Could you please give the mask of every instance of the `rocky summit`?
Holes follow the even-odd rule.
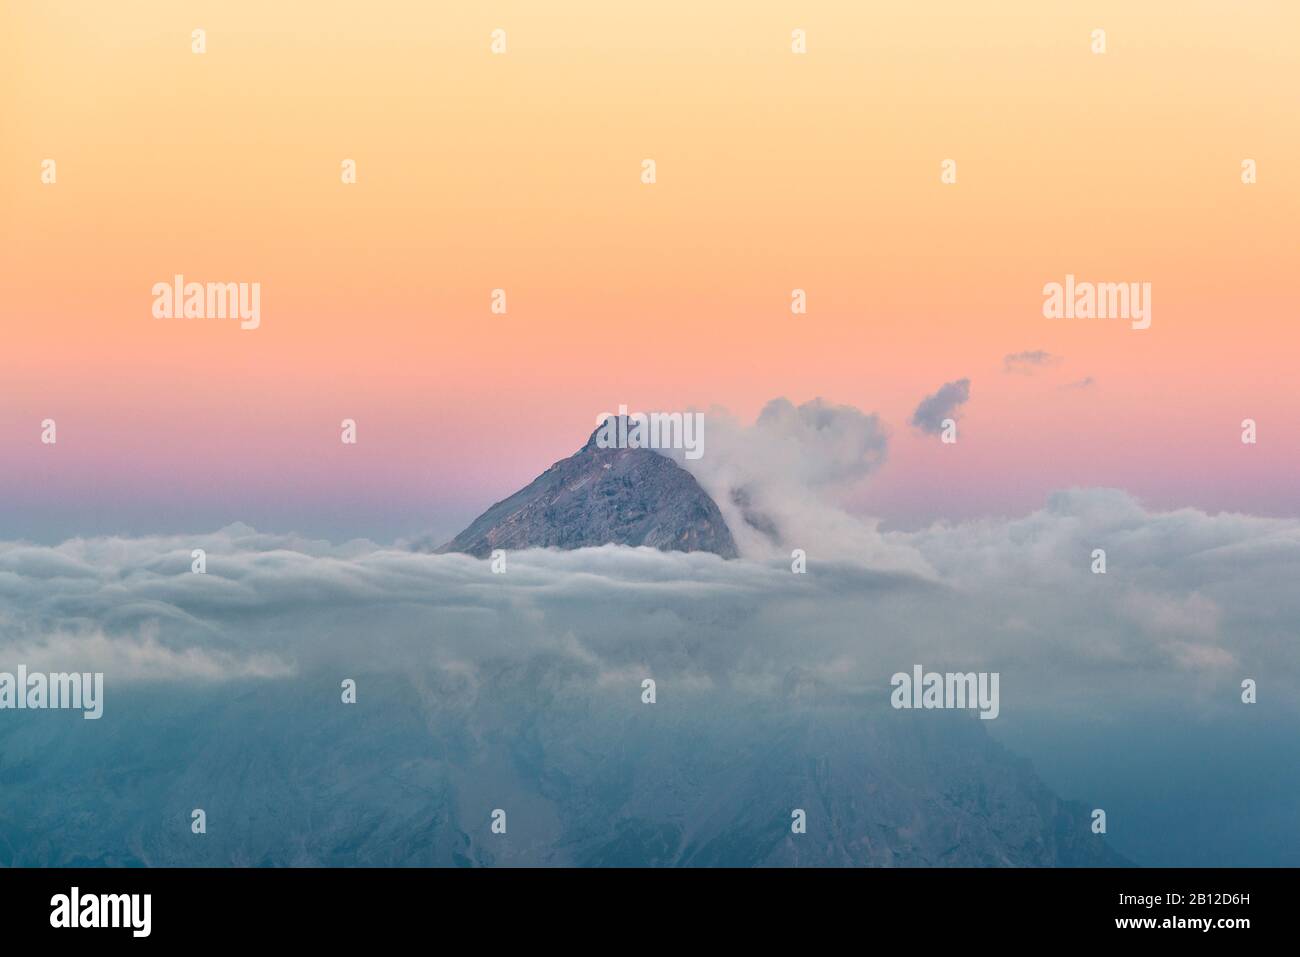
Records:
[[[601,448],[597,443],[598,427],[580,451],[550,467],[530,484],[487,510],[451,541],[435,550],[488,557],[494,549],[512,550],[539,547],[571,549],[612,544],[650,547],[667,551],[709,551],[727,559],[737,557],[736,545],[716,503],[690,473],[665,456],[646,448]]]

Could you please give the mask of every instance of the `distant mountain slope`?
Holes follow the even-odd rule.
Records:
[[[652,706],[641,703],[638,686],[596,693],[594,675],[582,667],[540,659],[462,673],[367,674],[356,706],[339,705],[332,672],[276,682],[253,694],[231,695],[225,685],[177,689],[145,685],[120,688],[98,734],[71,734],[46,711],[10,712],[0,724],[0,866],[908,866],[1115,866],[1129,863],[1090,829],[1089,805],[1060,799],[967,713],[894,711],[881,699],[826,697],[792,675],[783,692],[759,696],[682,690]],[[190,829],[192,807],[206,809],[209,831],[198,837]],[[491,832],[494,808],[508,811],[508,833]],[[792,833],[793,809],[806,812],[806,834]]]
[[[543,547],[570,549],[607,544],[646,546],[668,551],[709,551],[726,558],[738,557],[735,542],[717,506],[692,475],[666,457],[650,449],[598,448],[595,430],[582,450],[555,464],[526,487],[488,509],[455,538],[435,550],[439,552],[460,552],[487,558],[492,550]]]

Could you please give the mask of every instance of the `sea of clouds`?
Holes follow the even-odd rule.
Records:
[[[820,552],[815,534],[807,543],[807,573],[794,574],[788,554],[724,561],[714,556],[609,546],[568,552],[533,550],[509,554],[505,574],[493,574],[489,562],[460,555],[429,555],[358,540],[340,545],[232,526],[205,535],[70,540],[54,547],[0,542],[0,664],[44,670],[105,671],[107,684],[155,681],[215,682],[286,678],[316,670],[448,668],[468,676],[509,659],[563,658],[591,683],[635,682],[645,675],[699,689],[721,687],[757,693],[779,687],[793,669],[848,692],[887,690],[889,675],[912,667],[1002,672],[1003,713],[1020,708],[1116,708],[1191,699],[1209,707],[1239,707],[1240,681],[1255,678],[1270,706],[1296,706],[1300,684],[1300,592],[1300,521],[1183,510],[1152,513],[1118,490],[1077,490],[1058,493],[1041,509],[1019,519],[940,525],[918,532],[883,533],[842,513],[833,547]],[[1107,574],[1092,574],[1092,550],[1106,548]],[[855,535],[872,546],[857,560],[843,545]],[[206,574],[191,573],[192,549],[206,551]]]

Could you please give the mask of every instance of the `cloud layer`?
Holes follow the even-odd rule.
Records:
[[[1076,490],[1057,494],[1045,508],[1020,519],[941,525],[916,533],[858,533],[888,557],[912,556],[916,570],[808,551],[808,573],[792,574],[788,557],[724,562],[714,556],[619,548],[513,553],[503,576],[468,556],[418,554],[362,541],[335,545],[232,526],[205,537],[73,540],[52,548],[0,543],[0,668],[103,670],[107,685],[143,681],[257,681],[324,671],[439,669],[466,677],[512,662],[560,660],[587,685],[618,685],[650,675],[699,692],[718,687],[759,694],[779,688],[795,672],[832,689],[855,693],[887,691],[889,674],[912,666],[1002,672],[1003,709],[1145,707],[1161,700],[1235,706],[1242,677],[1264,681],[1272,701],[1295,703],[1300,680],[1295,634],[1300,623],[1300,522],[1194,511],[1152,512],[1114,490]],[[191,548],[208,550],[207,574],[190,573]],[[1107,574],[1090,571],[1096,547],[1107,550]],[[813,474],[836,476],[839,467],[810,468]]]

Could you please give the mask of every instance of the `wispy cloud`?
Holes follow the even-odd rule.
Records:
[[[1007,373],[1015,373],[1028,375],[1041,368],[1057,366],[1064,361],[1063,357],[1057,356],[1043,350],[1030,350],[1004,356],[1003,363],[1003,371]]]

